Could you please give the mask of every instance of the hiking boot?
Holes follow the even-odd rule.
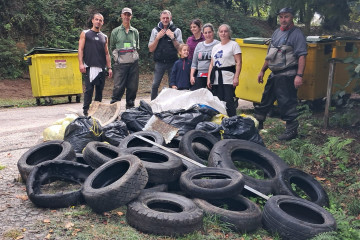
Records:
[[[88,115],[88,110],[83,110],[83,113],[86,118]]]
[[[296,120],[292,120],[294,121],[287,121],[286,124],[286,131],[278,137],[278,140],[281,140],[288,141],[297,137],[298,133],[297,131],[299,124],[300,123]]]
[[[277,140],[284,141],[289,141],[296,138],[298,134],[297,130],[293,130],[289,131],[287,130],[277,138],[279,139]]]

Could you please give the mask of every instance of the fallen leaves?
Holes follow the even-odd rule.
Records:
[[[65,228],[67,229],[71,229],[74,225],[74,223],[68,222],[65,224]]]
[[[51,223],[50,219],[45,219],[44,218],[43,223]]]
[[[81,229],[74,229],[74,230],[71,234],[73,235],[71,236],[76,236],[78,232],[81,232]]]
[[[16,195],[15,197],[24,201],[28,200],[28,196],[26,195]]]
[[[317,179],[315,180],[322,181],[326,180],[326,178],[324,178],[316,176],[315,178]]]

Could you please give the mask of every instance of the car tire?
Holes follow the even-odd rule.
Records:
[[[83,152],[83,157],[86,162],[95,169],[102,165],[103,164],[122,155],[121,150],[118,148],[109,144],[102,142],[92,141],[87,144]]]
[[[218,216],[220,220],[228,224],[229,228],[237,232],[245,233],[254,231],[260,227],[261,225],[262,214],[260,209],[255,203],[244,197],[240,195],[233,196],[235,197],[213,200],[205,200],[197,198],[193,200],[197,206],[204,210],[206,214],[212,214]]]
[[[336,231],[336,221],[332,215],[320,206],[314,203],[298,197],[283,195],[277,195],[268,199],[264,207],[262,221],[264,228],[273,233],[279,234],[283,239],[296,240],[301,240],[310,239],[321,233],[325,232]]]
[[[304,191],[309,198],[311,202],[313,202],[323,207],[329,207],[329,201],[328,196],[325,190],[318,181],[308,174],[298,169],[288,168],[280,172],[279,176],[275,182],[275,186],[274,190],[276,195],[288,195],[297,197],[301,197],[292,189],[292,184],[294,184],[299,188]]]
[[[157,147],[136,137],[136,135],[141,136],[150,140],[160,145],[164,145],[165,141],[163,137],[159,132],[153,131],[141,131],[130,134],[123,139],[121,141],[118,147],[122,149],[124,149],[134,147]]]
[[[77,183],[82,185],[86,179],[93,171],[93,170],[90,166],[74,162],[63,160],[53,160],[41,163],[35,166],[27,178],[26,187],[27,194],[29,198],[36,206],[44,208],[63,208],[73,206],[78,204],[84,202],[81,192],[81,188],[65,192],[58,192],[51,194],[42,192],[42,185],[57,180],[67,181]]]
[[[197,207],[193,201],[185,197],[171,193],[157,192],[148,192],[142,194],[135,200],[128,204],[126,218],[129,225],[144,233],[172,236],[177,236],[187,234],[202,229],[203,221],[203,211],[198,207]]]
[[[130,155],[124,155],[107,162],[96,169],[94,171],[85,181],[82,189],[82,193],[86,202],[95,212],[100,213],[111,210],[126,204],[138,196],[147,183],[148,179],[148,175],[145,168],[140,160],[136,156]]]
[[[56,140],[52,140],[38,144],[32,147],[22,155],[18,161],[17,166],[22,179],[25,182],[32,169],[38,164],[50,160],[63,160],[76,161],[76,155],[74,150],[70,143],[66,141]]]
[[[199,168],[188,171],[181,175],[180,180],[180,188],[187,194],[191,196],[196,198],[207,199],[216,199],[229,197],[234,196],[240,193],[244,186],[244,179],[241,173],[237,171],[231,169],[213,168],[208,167],[204,168]],[[200,185],[196,185],[192,180],[199,179],[232,179],[227,185],[219,187],[213,186],[208,187],[204,187]]]
[[[180,177],[181,173],[183,167],[181,159],[175,155],[164,150],[158,148],[146,147],[131,147],[133,148],[123,149],[123,154],[131,154],[137,156],[142,162],[148,173],[149,177],[149,182],[159,184],[164,183],[168,183],[176,180]]]
[[[264,194],[273,194],[273,187],[275,179],[278,178],[280,172],[289,166],[277,155],[264,147],[249,141],[237,139],[226,139],[218,142],[214,145],[209,157],[209,166],[213,167],[228,168],[235,170],[238,170],[234,163],[235,161],[249,163],[255,166],[259,169],[263,170],[264,174],[267,178],[265,179],[257,179],[244,174],[245,184],[250,187]]]
[[[179,148],[179,153],[196,161],[204,165],[207,165],[209,155],[212,148],[217,141],[218,143],[218,139],[211,134],[201,130],[190,130],[183,135],[180,141]]]

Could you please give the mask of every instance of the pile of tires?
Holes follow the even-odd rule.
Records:
[[[103,213],[127,204],[126,218],[129,225],[144,233],[177,236],[203,229],[203,215],[217,215],[231,230],[244,233],[254,231],[262,226],[270,232],[276,233],[285,239],[308,239],[320,233],[336,230],[335,219],[322,207],[330,205],[327,194],[320,184],[311,176],[300,170],[291,168],[278,156],[264,147],[252,142],[236,139],[218,140],[210,134],[199,130],[191,130],[170,145],[166,145],[160,133],[146,131],[133,133],[126,137],[116,146],[101,142],[89,142],[81,154],[76,154],[71,145],[64,141],[49,141],[32,147],[18,160],[19,173],[26,184],[26,190],[30,200],[38,207],[51,208],[61,208],[85,203],[97,213]],[[276,195],[269,198],[261,211],[259,206],[247,198],[249,193],[244,187],[245,185],[262,193]],[[78,185],[67,191],[61,190],[49,193],[43,193],[43,187],[56,181],[72,182]],[[265,179],[258,179],[239,171],[237,166],[240,162],[249,164],[263,171]],[[160,145],[169,147],[194,161],[188,161],[170,152],[138,139],[135,135],[140,135]],[[309,200],[302,199],[293,188],[293,184],[301,189]]]

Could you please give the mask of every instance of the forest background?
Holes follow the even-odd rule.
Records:
[[[82,30],[91,28],[91,16],[97,12],[102,13],[105,19],[102,31],[110,37],[111,30],[121,24],[120,14],[123,7],[130,7],[133,11],[132,25],[140,31],[140,63],[142,72],[150,71],[153,65],[147,46],[151,31],[159,21],[159,13],[166,8],[172,12],[174,24],[182,29],[184,42],[191,35],[189,24],[192,19],[199,18],[205,23],[210,22],[216,27],[223,23],[228,23],[232,28],[234,37],[244,38],[249,37],[270,37],[277,24],[276,12],[284,6],[292,6],[296,11],[296,24],[302,27],[305,35],[329,34],[358,36],[359,32],[352,26],[360,21],[360,0],[349,0],[345,1],[331,0],[197,0],[101,0],[89,1],[81,0],[0,0],[0,18],[1,22],[0,29],[0,79],[7,79],[20,78],[27,73],[28,69],[23,58],[24,54],[34,47],[77,49],[79,36]],[[312,27],[311,23],[315,13],[320,18],[318,27]]]

